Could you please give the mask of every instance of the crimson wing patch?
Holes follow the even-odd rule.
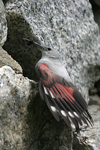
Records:
[[[42,64],[38,67],[40,75],[39,90],[41,98],[45,100],[47,104],[48,107],[53,115],[58,122],[61,116],[63,119],[70,128],[73,124],[76,129],[77,132],[79,132],[80,128],[83,124],[83,123],[87,125],[88,125],[93,123],[92,118],[87,109],[87,105],[85,101],[82,97],[81,95],[76,88],[72,83],[69,83],[62,78],[58,76],[51,71],[47,65],[43,64]]]

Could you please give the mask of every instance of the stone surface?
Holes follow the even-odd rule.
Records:
[[[61,121],[61,122],[58,123],[53,117],[51,113],[49,112],[45,102],[40,99],[39,95],[36,96],[37,92],[37,84],[31,80],[22,76],[21,74],[15,74],[15,73],[9,66],[5,66],[1,68],[0,69],[0,150],[42,150],[61,149],[61,150],[65,149],[71,150],[72,148],[72,139],[71,134],[69,129],[65,128],[65,123]]]
[[[16,0],[13,2],[7,2],[5,6],[6,6],[6,10],[9,30],[8,31],[8,38],[9,40],[5,43],[4,47],[12,57],[20,63],[23,69],[24,75],[32,79],[36,79],[35,74],[34,67],[37,61],[41,56],[38,50],[32,46],[28,46],[22,40],[23,37],[29,38],[35,41],[41,41],[41,45],[42,44],[46,45],[58,50],[61,53],[67,69],[73,81],[82,93],[87,102],[88,100],[88,91],[91,86],[93,86],[94,82],[99,79],[100,70],[99,69],[100,59],[98,35],[99,32],[98,27],[94,21],[91,6],[87,0],[72,1],[68,1],[60,0],[56,2],[52,1],[38,1],[40,0],[34,1],[31,0],[27,1],[20,1]]]
[[[94,126],[90,129],[86,131],[81,133],[81,137],[80,138],[82,142],[83,140],[86,145],[87,145],[87,144],[92,146],[93,150],[100,150],[100,97],[97,95],[93,95],[95,96],[90,96],[91,102],[89,108],[89,110],[93,117],[94,122]]]
[[[20,65],[8,54],[5,50],[4,51],[0,45],[0,67],[5,66],[3,65],[8,65],[9,66],[17,73],[22,73],[22,69]]]
[[[3,0],[0,0],[0,45],[2,46],[6,40],[7,36],[7,22],[5,12],[4,5],[2,1]]]
[[[3,66],[5,67],[0,68],[0,149],[20,149],[21,146],[22,148],[22,139],[23,129],[23,125],[27,110],[27,106],[29,102],[29,92],[31,88],[31,86],[29,80],[21,75],[16,75],[12,69],[8,66]]]
[[[92,12],[92,8],[88,0],[70,1],[60,0],[56,1],[52,0],[48,1],[46,0],[42,1],[38,0],[30,0],[26,1],[16,0],[11,1],[7,0],[5,4],[8,26],[8,37],[6,42],[4,48],[14,59],[18,61],[21,66],[22,66],[24,75],[32,79],[37,79],[37,76],[35,74],[34,67],[36,63],[41,56],[40,50],[33,46],[29,46],[21,38],[25,37],[35,41],[58,50],[62,55],[66,67],[73,81],[79,89],[87,101],[89,97],[88,91],[100,77],[100,48],[99,29],[97,25],[94,20]],[[34,94],[29,95],[29,99],[25,100],[25,104],[23,100],[19,100],[21,94],[19,90],[20,83],[17,88],[17,92],[14,97],[9,94],[12,99],[18,99],[18,104],[15,100],[13,101],[17,103],[12,104],[11,101],[8,102],[6,107],[8,112],[9,104],[12,116],[10,120],[13,125],[9,133],[11,133],[11,136],[5,136],[10,135],[5,132],[5,129],[1,130],[2,133],[0,135],[3,135],[1,139],[3,148],[10,150],[16,148],[14,149],[44,150],[48,149],[59,150],[57,149],[64,150],[66,149],[71,150],[76,150],[76,147],[82,149],[96,150],[96,144],[98,149],[99,147],[98,139],[99,135],[99,128],[98,129],[99,116],[96,115],[100,113],[99,112],[98,106],[93,105],[95,104],[90,105],[90,110],[92,115],[95,122],[93,129],[89,128],[87,132],[82,133],[83,139],[87,138],[87,142],[86,147],[83,142],[82,145],[76,137],[73,141],[77,141],[72,143],[72,139],[71,134],[62,120],[58,123],[55,120],[45,104],[44,101],[40,101],[40,98],[38,94],[33,100]],[[1,118],[6,122],[1,126],[9,130],[10,126],[9,121],[9,116],[6,115]],[[19,125],[22,118],[23,118],[22,122],[22,128],[19,129]],[[14,113],[12,105],[17,109]],[[9,83],[8,80],[4,79],[4,83]],[[98,132],[98,138],[95,133],[96,129]],[[29,91],[30,92],[30,85],[26,92]],[[15,119],[13,124],[13,113]],[[15,136],[16,134],[19,135],[19,139],[17,141],[18,136]],[[8,101],[8,99],[1,104],[4,105],[4,102]],[[34,93],[33,86],[31,89]],[[4,84],[8,86],[10,84]],[[19,103],[23,102],[23,105]],[[24,109],[25,107],[25,113],[23,109]],[[10,90],[10,88],[7,89]]]

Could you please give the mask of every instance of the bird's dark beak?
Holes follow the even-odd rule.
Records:
[[[33,41],[26,38],[23,38],[23,40],[27,41],[29,46],[30,45],[32,44],[41,48],[43,48],[41,45]]]
[[[27,41],[29,46],[30,45],[32,44],[38,47],[42,50],[49,51],[51,51],[51,48],[42,46],[39,44],[33,41],[26,38],[23,38],[23,40]]]

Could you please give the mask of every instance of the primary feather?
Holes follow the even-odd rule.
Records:
[[[75,86],[70,82],[71,80],[69,82],[64,79],[64,78],[57,75],[53,72],[51,70],[46,64],[40,64],[38,67],[38,69],[40,77],[39,89],[41,97],[46,101],[47,105],[52,113],[54,115],[55,119],[59,121],[59,116],[61,116],[69,127],[71,127],[73,123],[78,133],[80,129],[81,128],[79,127],[83,125],[83,123],[87,125],[90,124],[92,125],[92,118],[87,109],[87,105],[85,101]]]

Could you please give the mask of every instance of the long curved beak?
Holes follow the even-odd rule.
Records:
[[[22,39],[29,42],[28,43],[29,45],[33,44],[41,48],[42,48],[44,47],[39,44],[29,39],[25,38]]]

